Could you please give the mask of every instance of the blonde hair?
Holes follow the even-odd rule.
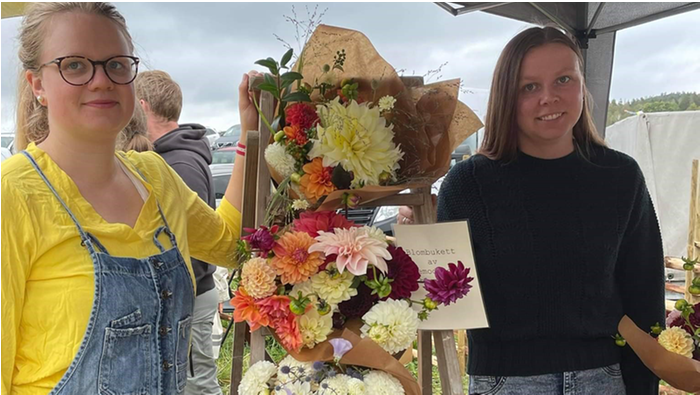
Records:
[[[168,121],[178,122],[182,107],[183,98],[181,88],[171,77],[168,73],[158,70],[144,71],[138,75],[135,81],[136,95],[138,100],[143,100],[149,104],[151,110],[155,115]]]
[[[22,67],[18,81],[17,109],[15,146],[20,150],[24,149],[31,142],[42,142],[48,135],[48,111],[46,107],[40,104],[34,96],[32,88],[25,77],[26,71],[38,72],[40,65],[40,57],[46,30],[47,22],[54,16],[61,13],[78,12],[102,16],[107,18],[115,23],[126,39],[129,49],[133,54],[134,48],[131,36],[128,31],[124,17],[118,12],[115,6],[110,3],[52,2],[32,3],[28,5],[20,28],[19,41],[19,57]]]
[[[129,123],[120,133],[118,137],[116,146],[117,150],[128,151],[134,150],[138,152],[151,151],[153,150],[153,145],[148,137],[147,126],[147,119],[145,114],[140,105],[136,104],[134,108],[134,113]]]
[[[565,45],[575,53],[578,59],[580,69],[583,73],[583,56],[574,39],[553,26],[529,28],[515,36],[504,48],[495,67],[486,114],[484,139],[477,153],[494,160],[503,160],[507,162],[513,160],[517,154],[518,131],[517,120],[517,106],[520,68],[524,57],[530,49],[549,43],[557,43]],[[585,149],[584,154],[588,153],[592,145],[604,146],[605,144],[597,132],[592,116],[592,97],[583,82],[584,100],[582,114],[573,128],[573,136],[578,149]]]

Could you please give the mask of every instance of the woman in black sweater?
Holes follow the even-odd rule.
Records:
[[[582,54],[573,40],[553,27],[534,27],[520,33],[506,45],[495,68],[488,108],[484,141],[477,155],[456,165],[445,178],[438,199],[438,221],[469,221],[479,277],[491,328],[469,331],[469,357],[470,394],[516,394],[639,395],[658,394],[658,380],[628,347],[619,348],[613,339],[622,316],[627,315],[643,329],[664,321],[663,251],[657,218],[639,166],[631,157],[605,147],[592,122],[590,97],[584,83]]]

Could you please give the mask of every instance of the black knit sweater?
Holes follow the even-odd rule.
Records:
[[[639,166],[629,156],[607,148],[595,147],[586,159],[577,151],[559,159],[543,160],[518,152],[517,159],[507,164],[478,155],[458,164],[450,171],[441,187],[438,200],[438,221],[468,220],[471,228],[476,263],[490,328],[469,331],[469,374],[507,376],[528,376],[596,368],[621,362],[628,395],[658,394],[658,380],[627,347],[617,347],[611,337],[616,334],[619,320],[626,313],[641,329],[648,330],[655,323],[664,321],[664,276],[661,237],[656,215]]]

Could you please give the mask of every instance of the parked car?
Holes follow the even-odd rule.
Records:
[[[0,158],[1,156],[0,162],[1,162],[8,158],[12,156],[12,154],[8,148],[4,147],[0,147]]]
[[[215,192],[216,204],[217,208],[221,202],[223,198],[231,176],[234,167],[233,163],[226,163],[224,164],[214,164],[210,165],[210,169],[212,174],[213,183],[213,187]]]
[[[6,148],[7,149],[12,153],[14,153],[14,134],[6,133],[4,133],[0,136],[1,140],[1,144],[2,148]]]
[[[227,164],[233,164],[235,160],[236,152],[236,147],[224,147],[216,149],[212,153],[212,165]]]
[[[219,134],[215,129],[211,128],[206,128],[205,138],[206,136],[209,145],[212,146],[217,139],[219,138]]]
[[[215,140],[212,146],[212,149],[217,149],[223,147],[229,146],[233,146],[237,143],[240,138],[241,132],[241,125],[234,125],[224,132],[220,137]]]

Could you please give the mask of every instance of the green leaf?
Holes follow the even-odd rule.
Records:
[[[277,85],[277,83],[275,79],[269,74],[265,74],[264,77],[265,83],[272,85],[276,87]]]
[[[283,74],[282,74],[280,78],[284,81],[288,80],[293,82],[294,81],[303,79],[303,75],[297,72],[290,71]]]
[[[272,74],[277,75],[278,73],[278,68],[277,64],[275,60],[271,58],[266,58],[268,59],[262,59],[255,62],[255,64],[257,64],[268,68]]]
[[[287,88],[295,81],[293,80],[283,80],[281,84],[281,89],[285,90]]]
[[[281,63],[280,61],[282,67],[286,67],[286,66],[290,59],[291,60],[293,54],[293,50],[291,47],[283,56],[281,59]]]
[[[264,83],[262,83],[257,87],[261,90],[270,92],[277,96],[277,86],[266,82]]]
[[[282,100],[288,102],[292,101],[297,102],[311,102],[310,96],[306,93],[297,91],[289,94],[283,97]]]

